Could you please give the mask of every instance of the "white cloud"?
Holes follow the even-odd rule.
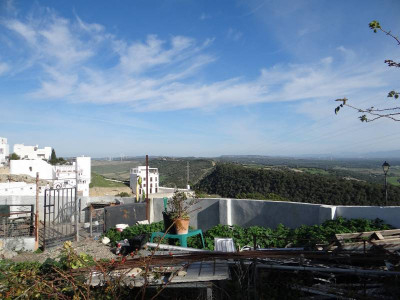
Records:
[[[211,15],[203,13],[202,13],[199,18],[199,20],[203,21],[207,19],[210,19],[211,17]]]
[[[0,62],[0,75],[4,74],[5,73],[10,69],[9,65],[3,62]]]
[[[34,50],[33,59],[42,72],[37,72],[41,87],[30,94],[38,98],[61,99],[73,102],[110,103],[123,103],[137,110],[173,110],[198,108],[207,109],[223,106],[241,106],[255,103],[300,101],[314,99],[332,99],[345,96],[354,96],[361,97],[373,90],[382,88],[395,81],[379,59],[375,61],[360,61],[349,48],[338,47],[335,55],[328,56],[315,63],[277,65],[261,70],[258,78],[251,80],[241,77],[217,81],[203,80],[198,79],[204,67],[216,61],[216,57],[206,51],[213,45],[214,39],[208,39],[203,42],[184,36],[173,36],[168,40],[161,39],[155,35],[148,35],[144,42],[139,40],[133,42],[119,39],[107,33],[103,25],[86,23],[77,16],[75,22],[58,17],[53,13],[38,22],[22,22],[14,18],[5,24],[9,29],[25,39],[25,46]],[[229,34],[234,39],[239,39],[242,34],[231,28]],[[104,56],[113,58],[107,66],[102,65]]]
[[[239,31],[235,29],[231,28],[230,27],[227,34],[227,38],[234,41],[239,41],[241,38],[243,34]]]

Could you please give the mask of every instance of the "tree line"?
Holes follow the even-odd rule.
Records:
[[[385,205],[385,189],[383,184],[371,183],[345,179],[333,176],[319,175],[295,172],[288,170],[270,170],[251,168],[233,164],[218,164],[213,171],[201,180],[195,187],[198,190],[210,194],[217,194],[223,197],[236,198],[252,198],[278,200],[286,199],[290,201],[322,204],[331,205]],[[400,187],[388,185],[388,205],[400,205]]]

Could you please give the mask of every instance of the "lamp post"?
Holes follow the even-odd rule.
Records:
[[[387,207],[387,200],[388,196],[387,187],[387,174],[390,167],[390,164],[385,161],[382,166],[383,171],[385,176],[385,204]]]

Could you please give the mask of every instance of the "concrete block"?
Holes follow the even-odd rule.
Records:
[[[8,238],[4,238],[0,239],[0,244],[4,245],[2,249],[12,251],[35,251],[35,238],[33,237],[10,237]]]

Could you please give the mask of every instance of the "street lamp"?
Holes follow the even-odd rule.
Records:
[[[385,176],[385,204],[387,207],[387,200],[388,196],[387,189],[387,174],[390,167],[390,164],[385,161],[382,166],[383,171]]]

